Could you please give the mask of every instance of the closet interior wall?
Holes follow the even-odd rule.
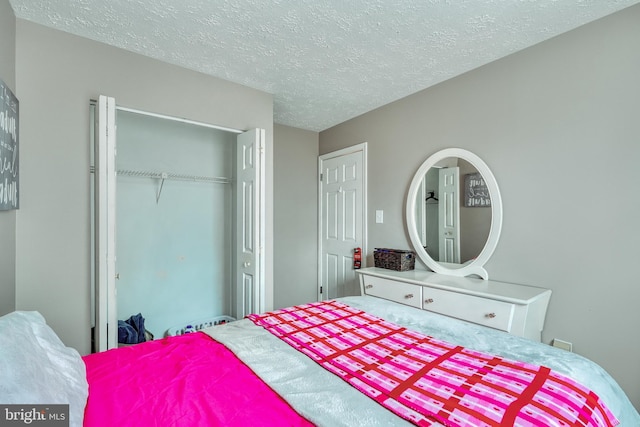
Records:
[[[124,111],[117,111],[117,118],[117,198],[116,209],[117,297],[118,319],[123,320],[140,312],[145,319],[145,327],[157,337],[163,336],[168,329],[195,320],[230,314],[232,297],[233,211],[233,185],[235,149],[235,133]]]

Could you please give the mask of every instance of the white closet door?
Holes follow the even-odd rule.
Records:
[[[265,131],[261,129],[253,129],[237,136],[236,183],[236,254],[235,258],[236,282],[235,290],[236,310],[236,318],[241,318],[248,314],[261,312],[265,310],[264,271],[264,223],[265,219],[264,192],[264,149]]]
[[[97,351],[103,351],[117,347],[117,338],[118,328],[117,324],[115,254],[116,180],[115,160],[116,150],[115,99],[100,95],[97,107],[97,122],[95,128],[95,196],[96,200],[95,219],[95,246],[96,310],[95,341]]]

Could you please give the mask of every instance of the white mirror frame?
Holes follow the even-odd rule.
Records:
[[[496,248],[501,231],[502,223],[502,203],[497,181],[488,166],[476,155],[466,150],[458,148],[448,148],[435,153],[422,164],[414,176],[407,195],[406,212],[406,222],[409,235],[417,256],[425,263],[428,268],[437,273],[463,277],[471,275],[476,275],[488,281],[488,274],[484,267]],[[472,164],[482,176],[487,186],[491,200],[491,206],[492,212],[490,230],[485,246],[477,257],[471,263],[459,268],[449,268],[434,260],[426,251],[419,237],[416,222],[416,199],[418,191],[425,173],[443,159],[452,157],[461,158]]]

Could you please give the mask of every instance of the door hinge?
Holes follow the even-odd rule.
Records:
[[[321,286],[320,289],[320,293],[322,296],[323,292],[323,286]]]
[[[323,173],[321,173],[320,176],[320,180],[322,183],[323,179]]]

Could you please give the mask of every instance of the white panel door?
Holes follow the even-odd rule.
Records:
[[[460,204],[459,191],[459,167],[440,168],[439,174],[439,262],[460,263],[460,251],[459,208]]]
[[[356,151],[352,149],[344,155],[340,152],[322,156],[320,160],[321,181],[320,186],[320,216],[319,285],[319,299],[330,299],[343,296],[359,294],[359,286],[353,263],[354,248],[358,247],[362,249],[364,259],[366,254],[365,235],[366,226],[365,219],[365,145],[360,145]]]
[[[95,174],[94,187],[96,206],[95,211],[95,256],[96,310],[95,343],[97,351],[103,351],[117,347],[118,326],[117,322],[116,289],[115,283],[116,275],[115,267],[116,257],[115,247],[116,191],[116,172],[115,165],[116,148],[115,99],[100,95],[97,107],[97,122],[95,126]]]
[[[263,198],[264,192],[263,185],[264,161],[263,157],[265,133],[263,129],[253,129],[237,136],[236,169],[236,239],[235,272],[236,281],[235,292],[236,318],[241,318],[248,314],[264,311],[264,303],[265,299],[263,282],[264,272],[264,205]]]

